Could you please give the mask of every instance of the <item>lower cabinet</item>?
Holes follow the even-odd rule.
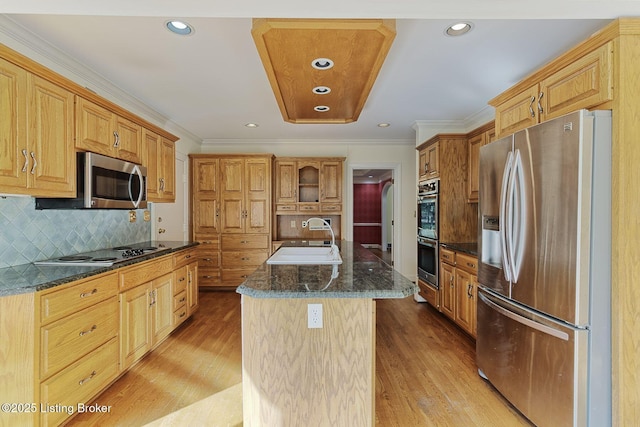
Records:
[[[467,254],[453,251],[441,247],[440,266],[440,311],[452,320],[465,331],[474,337],[476,336],[477,273],[477,259]]]

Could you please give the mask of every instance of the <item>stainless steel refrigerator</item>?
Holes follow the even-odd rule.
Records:
[[[485,378],[522,413],[538,426],[611,426],[611,299],[610,295],[611,225],[611,112],[582,110],[529,128],[480,148],[478,307],[477,312],[477,362],[480,375]]]

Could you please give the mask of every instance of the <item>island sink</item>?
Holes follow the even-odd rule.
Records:
[[[342,259],[338,247],[334,245],[330,247],[282,247],[275,252],[266,262],[268,264],[301,265],[337,265],[342,264]]]

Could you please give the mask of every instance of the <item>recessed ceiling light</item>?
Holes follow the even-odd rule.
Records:
[[[188,24],[182,21],[176,20],[171,20],[166,22],[167,29],[176,34],[183,35],[189,35],[193,33],[195,29]]]
[[[325,70],[329,69],[333,67],[334,63],[331,59],[325,58],[317,58],[313,60],[311,64],[313,68],[320,70]]]
[[[330,110],[330,107],[322,105],[319,105],[314,107],[314,110],[318,112],[326,112]]]
[[[391,125],[388,123],[380,123],[376,126],[383,128],[389,127]]]
[[[468,22],[460,22],[450,26],[445,30],[445,34],[449,36],[458,36],[464,34],[468,32],[472,29],[472,23]]]
[[[259,125],[255,123],[248,123],[244,125],[246,126],[244,127],[251,128],[257,128]]]
[[[325,86],[318,86],[312,89],[313,93],[321,95],[327,94],[331,92],[331,90],[329,87]]]

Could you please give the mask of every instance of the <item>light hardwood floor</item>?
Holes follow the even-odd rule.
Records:
[[[107,414],[79,414],[70,422],[70,426],[141,426],[146,424],[180,426],[241,426],[241,348],[240,295],[233,292],[205,292],[200,294],[200,308],[193,318],[185,323],[152,353],[146,357],[94,401],[99,404],[112,406]],[[531,425],[488,384],[478,376],[474,360],[474,341],[428,305],[415,303],[411,297],[400,300],[377,300],[376,385],[376,425],[385,427],[428,426],[476,426],[507,427]]]

